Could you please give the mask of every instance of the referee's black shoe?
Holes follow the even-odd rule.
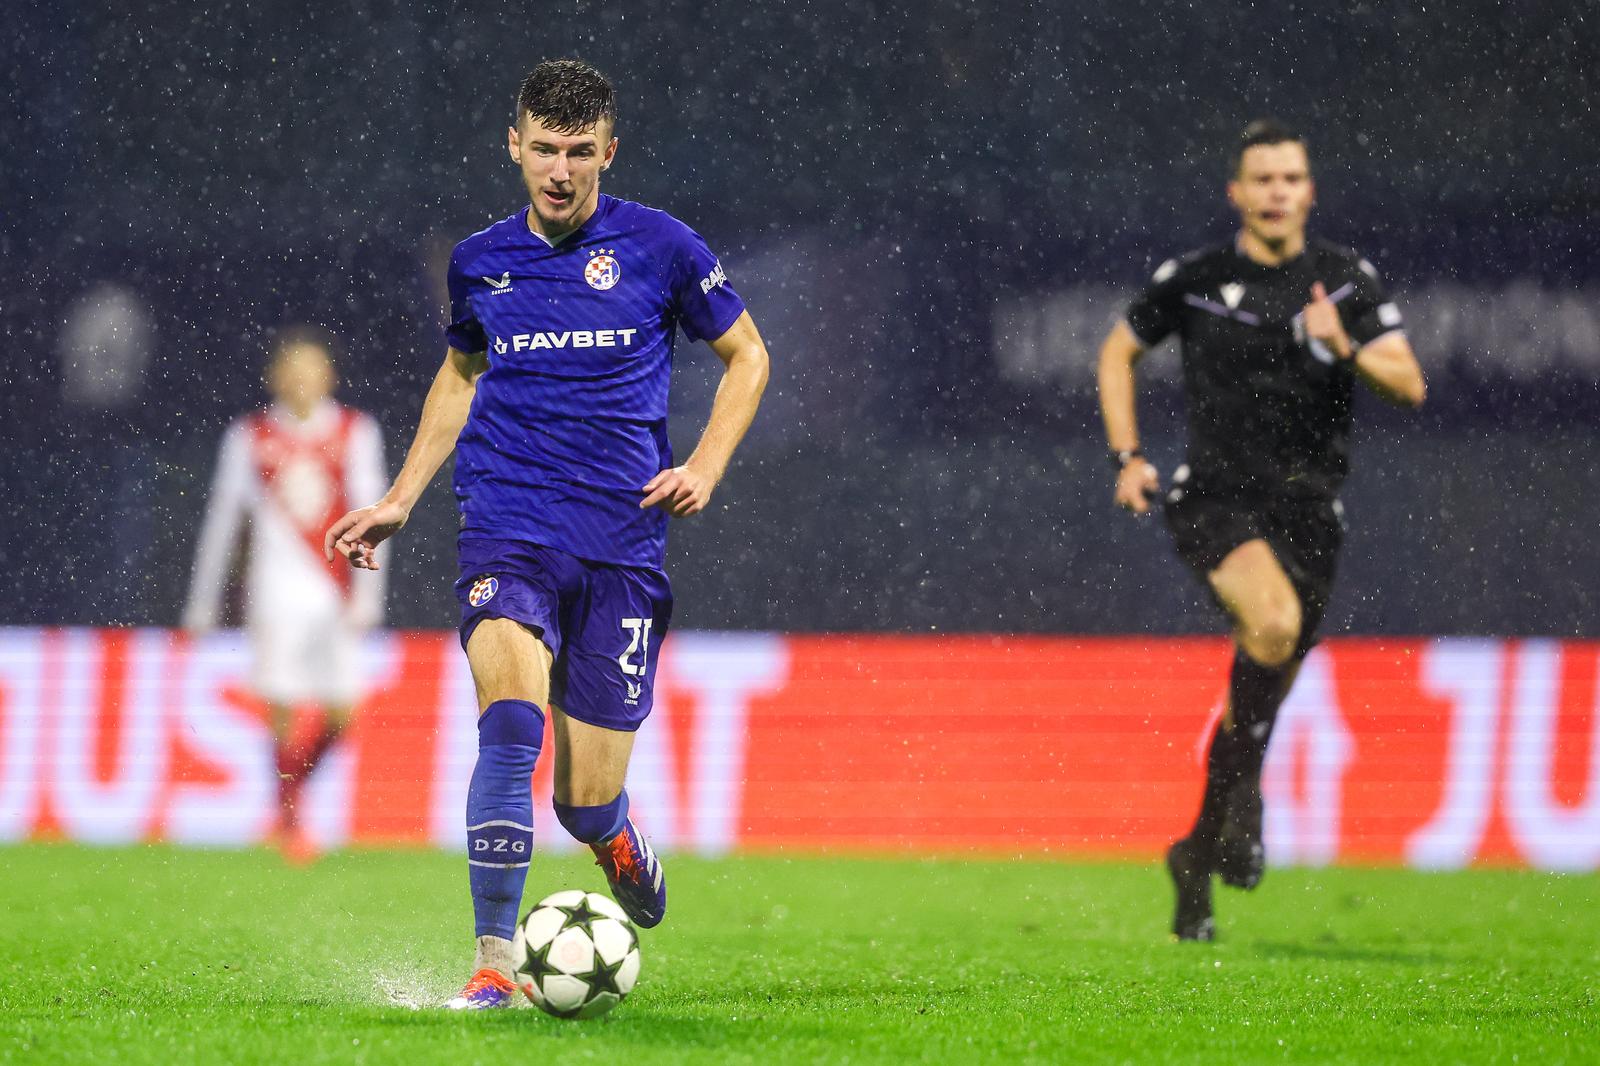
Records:
[[[1229,886],[1247,891],[1256,888],[1264,876],[1265,856],[1262,834],[1263,805],[1258,781],[1240,781],[1230,792],[1226,819],[1219,837],[1216,860],[1216,870],[1222,881]]]
[[[1168,850],[1165,861],[1176,891],[1176,904],[1172,931],[1178,941],[1212,941],[1215,936],[1211,899],[1211,877],[1215,863],[1214,848],[1202,844],[1189,837],[1178,839]]]

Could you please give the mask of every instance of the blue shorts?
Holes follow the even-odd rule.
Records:
[[[458,541],[459,577],[455,589],[462,608],[460,638],[464,649],[477,624],[487,618],[509,618],[529,628],[547,644],[554,658],[550,702],[574,719],[599,727],[630,732],[637,730],[651,711],[657,657],[670,622],[673,599],[667,575],[660,570],[587,561],[562,551],[523,541],[464,536]]]

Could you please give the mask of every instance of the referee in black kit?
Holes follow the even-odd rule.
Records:
[[[1395,305],[1388,300],[1372,266],[1354,252],[1305,236],[1314,194],[1306,143],[1298,134],[1273,121],[1258,121],[1247,127],[1234,154],[1227,194],[1242,223],[1234,239],[1164,263],[1101,346],[1098,371],[1101,408],[1117,478],[1115,503],[1143,515],[1160,489],[1157,472],[1141,455],[1136,421],[1134,366],[1144,351],[1174,332],[1180,336],[1188,421],[1187,462],[1174,473],[1164,509],[1179,556],[1201,577],[1232,623],[1235,646],[1227,708],[1210,743],[1202,804],[1192,830],[1170,847],[1166,861],[1178,895],[1172,933],[1181,940],[1212,940],[1211,875],[1236,888],[1255,888],[1264,870],[1260,773],[1276,714],[1314,640],[1328,600],[1343,532],[1338,489],[1347,474],[1352,401],[1357,380],[1389,402],[1416,408],[1424,399],[1424,382]]]

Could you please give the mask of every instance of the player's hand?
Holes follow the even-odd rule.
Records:
[[[376,546],[403,527],[409,516],[409,510],[396,503],[381,501],[375,504],[348,512],[329,527],[324,539],[325,557],[331,561],[336,551],[347,559],[354,568],[380,570],[375,551]]]
[[[1308,340],[1320,342],[1340,359],[1350,359],[1353,353],[1353,345],[1342,324],[1337,307],[1329,298],[1324,285],[1321,281],[1314,283],[1311,292],[1311,302],[1303,309],[1303,321]]]
[[[707,506],[716,484],[715,480],[695,470],[687,465],[660,471],[641,489],[645,493],[640,508],[661,507],[673,517],[682,518],[698,513]]]
[[[1151,507],[1151,501],[1160,490],[1159,474],[1154,466],[1143,459],[1135,457],[1123,466],[1118,476],[1114,499],[1117,505],[1139,515],[1147,514]]]

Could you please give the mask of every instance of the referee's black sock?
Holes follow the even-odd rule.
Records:
[[[1226,815],[1227,799],[1233,785],[1238,779],[1236,768],[1239,762],[1235,732],[1225,719],[1218,722],[1208,750],[1205,785],[1200,811],[1188,838],[1209,850],[1214,848]]]
[[[1254,780],[1259,778],[1268,744],[1278,711],[1285,697],[1299,660],[1294,658],[1279,666],[1264,666],[1251,659],[1241,651],[1236,651],[1230,679],[1230,703],[1239,761],[1236,769],[1239,777]]]
[[[1229,795],[1240,781],[1254,781],[1259,778],[1276,714],[1286,694],[1297,660],[1275,667],[1259,665],[1241,651],[1237,650],[1230,675],[1230,713],[1219,723],[1208,750],[1206,783],[1200,811],[1189,837],[1202,845],[1214,846],[1227,815]]]

